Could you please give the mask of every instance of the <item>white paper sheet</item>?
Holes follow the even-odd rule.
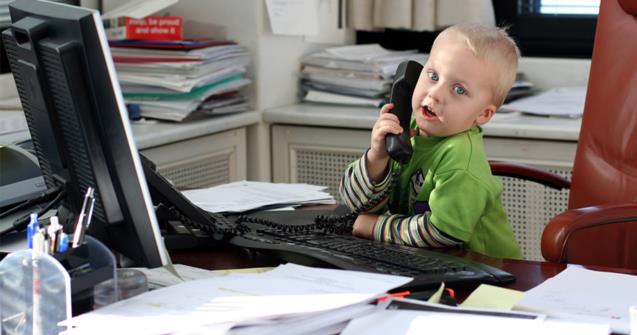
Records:
[[[316,35],[318,31],[318,16],[317,16],[319,0],[266,0],[267,11],[272,31],[274,34],[285,35]]]
[[[71,330],[65,334],[164,334],[211,326],[255,322],[281,317],[297,316],[340,308],[370,301],[384,292],[409,282],[412,278],[339,270],[312,268],[291,264],[285,264],[271,271],[255,275],[231,275],[222,277],[192,281],[145,293],[77,317],[64,323],[78,327]]]
[[[554,317],[570,320],[609,323],[613,332],[629,334],[629,315],[628,310],[629,306],[637,303],[637,276],[622,274],[589,270],[581,267],[568,267],[564,271],[527,292],[517,305],[516,308],[520,309],[538,311]]]
[[[304,184],[296,184],[274,183],[247,181],[240,181],[224,184],[210,188],[184,191],[183,194],[191,201],[203,209],[212,212],[241,212],[267,206],[282,205],[280,206],[308,204],[310,203],[319,204],[335,204],[334,197],[323,191],[327,187]]]
[[[373,335],[383,335],[388,334],[397,335],[404,334],[409,335],[430,334],[487,335],[498,334],[507,335],[511,334],[554,335],[574,334],[583,335],[609,335],[609,329],[607,325],[580,323],[571,323],[552,320],[543,321],[469,315],[463,315],[401,310],[382,310],[352,320],[340,335],[356,335],[360,334]]]
[[[508,104],[505,104],[500,108],[505,111],[517,111],[529,114],[548,116],[555,116],[575,118],[581,117],[583,113],[586,93],[586,87],[557,87],[533,96],[518,99]]]

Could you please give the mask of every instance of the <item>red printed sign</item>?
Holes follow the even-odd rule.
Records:
[[[182,40],[182,18],[179,16],[150,16],[141,19],[137,19],[126,17],[122,25],[118,27],[114,27],[106,29],[107,36],[111,40],[121,40],[125,39],[132,40]]]

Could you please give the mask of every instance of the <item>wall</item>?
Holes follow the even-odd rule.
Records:
[[[253,61],[248,70],[248,75],[255,81],[246,91],[254,110],[262,110],[273,107],[287,105],[298,102],[298,73],[300,65],[300,58],[305,55],[332,45],[309,43],[303,37],[275,35],[271,33],[264,0],[182,0],[177,4],[171,7],[166,11],[174,15],[181,15],[186,19],[213,23],[225,26],[228,37],[247,47]],[[553,86],[586,84],[591,60],[543,58],[523,58],[520,62],[520,70],[526,73],[529,79],[542,90]],[[271,179],[270,144],[270,133],[267,125],[260,124],[250,127],[248,134],[248,178],[252,180],[263,180],[267,181]],[[125,0],[109,0],[103,2],[106,11],[125,2]],[[95,7],[96,0],[83,0],[82,4]],[[349,42],[354,42],[354,35],[352,31],[345,39]]]
[[[301,56],[322,49],[331,45],[306,42],[303,37],[275,35],[271,33],[264,0],[243,0],[239,1],[223,0],[183,0],[165,10],[172,15],[180,15],[187,19],[218,24],[226,27],[228,38],[234,40],[248,48],[252,61],[247,74],[254,82],[246,91],[254,110],[262,110],[272,107],[292,104],[298,102],[298,74]],[[270,136],[268,127],[264,125],[251,126],[248,132],[248,178],[252,180],[271,180],[270,154]],[[125,0],[109,0],[103,2],[105,11],[125,3]],[[96,0],[83,0],[81,4],[95,8]],[[352,43],[355,37],[352,31],[347,40]]]

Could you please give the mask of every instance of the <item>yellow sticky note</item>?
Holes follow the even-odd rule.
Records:
[[[519,291],[485,284],[481,284],[478,288],[474,290],[464,302],[459,306],[464,307],[491,308],[505,310],[511,310],[523,296],[524,292]]]
[[[430,297],[428,300],[429,303],[439,303],[445,287],[445,283],[443,282],[442,282],[438,290],[432,295]]]

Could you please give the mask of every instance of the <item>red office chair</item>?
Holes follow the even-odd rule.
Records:
[[[493,161],[491,165],[494,174],[530,180],[559,189],[570,187],[568,210],[552,219],[543,230],[541,248],[544,258],[549,261],[628,268],[637,268],[637,41],[637,0],[601,0],[583,118],[573,169],[573,175],[570,183],[560,176],[524,165]]]

